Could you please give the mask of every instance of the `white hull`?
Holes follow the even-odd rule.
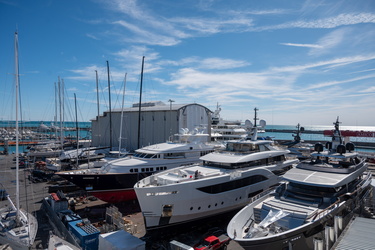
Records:
[[[13,249],[30,249],[34,242],[36,236],[38,224],[36,218],[29,213],[24,212],[26,211],[20,211],[23,213],[23,217],[27,218],[26,221],[24,220],[21,226],[17,228],[7,229],[3,230],[3,227],[1,227],[0,236],[0,245],[9,245]],[[7,221],[3,220],[0,222],[5,225]],[[5,213],[3,211],[2,215]]]
[[[256,193],[263,191],[276,184],[280,181],[280,177],[272,173],[270,169],[275,168],[280,169],[282,165],[276,166],[269,166],[255,167],[238,170],[218,170],[212,172],[212,177],[208,174],[199,180],[183,182],[162,186],[145,187],[137,188],[137,185],[134,187],[143,213],[147,229],[162,227],[200,219],[218,214],[225,213],[244,207]],[[261,181],[254,184],[247,184],[241,187],[222,192],[213,191],[212,193],[205,192],[207,188],[202,191],[197,189],[211,186],[213,189],[219,185],[227,183],[232,183],[239,180],[245,180],[250,181],[250,178],[255,178],[255,176],[267,176],[267,180]],[[164,205],[172,205],[171,213],[162,215]],[[198,167],[199,171],[208,173],[211,168]],[[284,167],[288,165],[292,165],[295,161],[285,162]],[[146,179],[139,182],[140,183]]]

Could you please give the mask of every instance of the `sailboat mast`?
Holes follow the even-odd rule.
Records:
[[[60,77],[58,77],[58,87],[59,103],[59,108],[60,124],[60,136],[61,150],[63,150],[63,132],[62,115],[62,106],[61,99],[62,95],[61,91],[62,87],[61,86]]]
[[[57,132],[58,134],[57,127],[57,86],[55,81],[54,85],[55,95],[55,113],[54,117],[55,131],[55,138],[57,138]]]
[[[79,152],[78,154],[79,148],[79,133],[78,124],[77,109],[76,94],[74,93],[75,109],[76,126],[76,133],[77,141],[76,139],[77,147],[77,156],[76,161],[77,167],[78,169],[78,158]]]
[[[122,129],[123,119],[124,103],[125,94],[126,84],[126,79],[127,73],[125,73],[124,84],[123,94],[122,103],[121,113],[120,128],[119,146],[119,158],[121,154],[122,135]]]
[[[98,75],[97,70],[95,70],[96,78],[96,83],[97,99],[97,118],[98,116],[97,121],[98,121],[99,141],[99,145],[101,145],[100,129],[100,118],[99,120],[100,115],[99,100],[99,95],[98,80]]]
[[[18,34],[19,33],[15,32],[15,72],[16,102],[16,153],[16,193],[17,221],[19,218],[20,201],[19,192],[19,135],[18,131],[19,127],[18,120],[18,107],[19,91],[18,93],[19,85],[19,73],[18,52]]]
[[[140,86],[140,91],[139,106],[138,123],[138,143],[137,148],[140,148],[140,131],[141,115],[141,109],[142,93],[143,77],[144,64],[144,60],[145,56],[143,56],[142,61],[141,77]]]
[[[107,64],[107,67],[108,81],[109,100],[109,118],[110,134],[110,150],[112,150],[112,117],[111,102],[111,98],[110,81],[109,64],[108,60],[107,62],[106,60]]]
[[[95,70],[96,76],[96,83],[97,97],[97,112],[98,118],[100,114],[99,105],[99,97],[98,82],[98,75],[97,70]]]

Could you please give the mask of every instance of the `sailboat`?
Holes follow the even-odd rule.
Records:
[[[0,209],[0,245],[8,245],[14,249],[29,249],[33,244],[36,236],[38,224],[36,218],[29,213],[20,209],[19,186],[19,149],[18,144],[19,144],[18,121],[18,91],[19,83],[18,60],[18,35],[16,31],[15,36],[15,68],[16,72],[15,76],[16,90],[16,138],[16,204],[11,200],[9,195],[7,193],[6,197],[10,204],[10,207],[5,207]]]

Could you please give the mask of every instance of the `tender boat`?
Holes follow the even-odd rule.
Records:
[[[293,141],[281,144],[281,146],[286,146],[290,152],[291,155],[295,156],[300,160],[305,160],[310,158],[310,154],[312,153],[314,149],[314,145],[309,143],[304,142],[301,138],[300,134],[304,131],[304,127],[301,127],[299,123],[296,127],[297,128],[296,135],[292,134],[292,135],[294,139]]]
[[[273,141],[267,140],[257,140],[256,127],[251,140],[232,140],[227,142],[225,150],[213,152],[200,158],[204,163],[180,167],[160,172],[139,181],[134,186],[144,218],[147,232],[151,234],[162,229],[181,228],[182,224],[189,224],[215,216],[227,214],[242,208],[257,194],[279,183],[282,174],[293,167],[299,161],[295,159],[286,159],[289,150],[280,150],[273,147]]]
[[[135,200],[136,196],[133,187],[136,182],[156,172],[174,168],[184,165],[200,162],[199,158],[204,155],[220,148],[220,144],[207,143],[208,138],[208,134],[203,134],[198,131],[190,132],[184,129],[183,133],[178,134],[175,140],[148,146],[136,150],[134,154],[126,157],[110,161],[99,169],[82,169],[55,173],[85,190],[90,194],[106,202],[115,203],[131,200]]]
[[[331,143],[327,142],[325,152],[322,144],[316,144],[310,159],[301,162],[283,176],[284,182],[278,187],[270,192],[262,193],[234,216],[228,225],[227,230],[228,235],[246,249],[330,249],[333,243],[332,234],[337,236],[358,210],[364,205],[364,201],[371,193],[371,173],[367,171],[367,164],[364,159],[359,158],[352,143],[348,143],[344,147],[339,127],[339,121],[337,117]]]

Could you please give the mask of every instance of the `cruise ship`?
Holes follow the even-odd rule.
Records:
[[[365,199],[370,196],[372,191],[371,187],[372,175],[367,169],[367,164],[354,150],[354,144],[349,142],[344,144],[339,128],[339,121],[337,117],[331,142],[326,142],[326,151],[321,143],[315,144],[315,151],[311,155],[311,159],[303,161],[284,175],[282,184],[274,190],[260,194],[254,200],[235,215],[228,225],[227,230],[228,235],[245,249],[330,249],[334,243],[331,235],[336,234],[335,239],[353,217],[357,213],[363,208]]]
[[[156,173],[137,182],[134,187],[145,221],[145,226],[148,233],[156,232],[160,229],[177,228],[184,224],[190,224],[214,216],[227,214],[242,208],[257,194],[279,183],[283,174],[294,166],[299,161],[295,159],[287,159],[288,150],[281,150],[273,147],[273,141],[267,140],[258,140],[255,127],[251,140],[232,140],[227,142],[225,150],[216,151],[201,157],[203,163],[184,166]]]

